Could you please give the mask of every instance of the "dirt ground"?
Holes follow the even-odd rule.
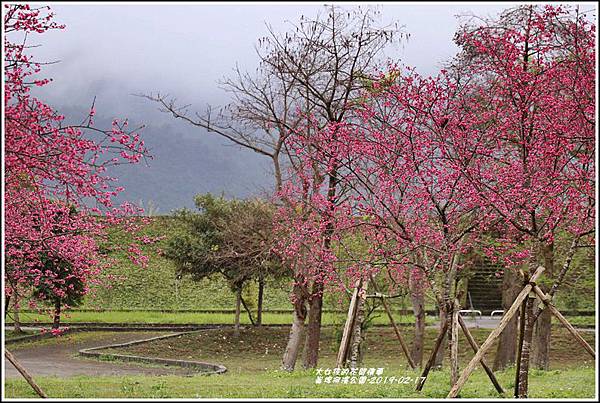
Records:
[[[164,332],[119,332],[107,333],[103,332],[80,340],[74,338],[70,335],[61,336],[66,338],[65,342],[44,344],[40,342],[30,346],[9,345],[8,348],[22,365],[34,376],[48,376],[67,377],[81,375],[164,375],[170,374],[177,375],[193,375],[193,370],[176,367],[139,365],[114,361],[102,361],[80,357],[76,354],[81,349],[116,343],[120,343],[168,334]],[[5,377],[10,378],[21,377],[19,373],[9,361],[5,359]],[[69,343],[70,337],[73,341]]]

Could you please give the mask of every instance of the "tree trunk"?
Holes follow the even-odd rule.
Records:
[[[533,338],[531,356],[531,366],[537,369],[548,370],[549,366],[549,357],[551,338],[551,326],[552,314],[548,309],[544,309],[540,315],[539,313],[540,307],[536,305],[534,308],[534,314],[538,317],[535,323],[533,334]],[[546,270],[546,274],[549,278],[553,278],[554,266],[554,248],[552,243],[548,245],[543,245],[542,249],[544,264]],[[545,294],[549,292],[549,288],[543,285],[539,285]]]
[[[240,330],[240,321],[241,305],[242,291],[242,287],[237,288],[236,297],[236,309],[235,314],[234,331],[234,335],[239,338]]]
[[[437,351],[433,365],[433,370],[437,370],[442,368],[444,357],[446,353],[447,343],[447,331],[441,341],[440,347]],[[440,307],[439,313],[440,319],[440,329],[444,328],[444,323],[446,323],[448,315],[445,308]]]
[[[530,360],[531,346],[533,334],[533,320],[535,298],[528,297],[525,308],[525,323],[523,335],[523,343],[520,358],[518,389],[518,398],[526,398],[528,394],[528,375]]]
[[[307,313],[306,302],[302,295],[301,296],[300,286],[296,285],[294,287],[294,303],[293,320],[287,344],[282,361],[281,369],[287,371],[292,371],[294,370],[304,333],[305,321]]]
[[[516,337],[518,324],[518,317],[514,316],[508,323],[500,335],[499,341],[493,365],[493,371],[501,370],[515,364],[515,360],[517,347],[517,341]],[[505,312],[511,307],[520,291],[522,287],[519,277],[515,271],[506,269],[504,272],[502,288],[502,306]]]
[[[247,313],[249,320],[253,326],[254,325],[256,324],[253,318],[252,313],[252,312],[247,305],[243,297],[244,296],[240,296],[240,301],[244,309]]]
[[[415,318],[414,338],[411,353],[411,357],[415,365],[418,367],[422,366],[425,329],[425,295],[422,287],[414,276],[415,272],[412,270],[409,279],[409,289],[413,311]]]
[[[5,294],[5,308],[4,317],[6,321],[7,314],[9,309],[11,298],[10,296]]]
[[[61,305],[61,301],[59,300],[55,302],[54,317],[53,322],[52,329],[59,329],[60,325]]]
[[[319,349],[321,330],[322,308],[323,286],[320,282],[314,282],[312,290],[311,297],[309,301],[308,326],[303,361],[303,366],[305,369],[316,368],[318,361]]]
[[[352,338],[350,350],[349,364],[350,368],[358,368],[362,362],[362,344],[364,337],[362,330],[364,318],[365,310],[366,293],[369,282],[365,282],[362,289],[357,302],[358,303],[356,313],[352,334]]]
[[[256,325],[260,327],[262,324],[263,299],[264,294],[264,290],[265,284],[264,279],[262,276],[259,278],[258,285],[259,285],[257,301],[257,314]]]
[[[536,369],[547,370],[549,369],[549,357],[551,338],[551,327],[552,315],[549,309],[544,309],[537,319],[534,326],[531,356],[531,366]],[[549,291],[548,287],[540,285],[540,288],[546,293]],[[536,306],[535,308],[535,312],[539,311],[540,307]]]
[[[14,330],[15,334],[23,333],[21,328],[19,312],[20,308],[20,302],[18,296],[18,295],[15,291],[14,296],[15,294],[13,305],[13,314]]]

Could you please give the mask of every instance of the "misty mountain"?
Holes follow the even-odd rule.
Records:
[[[262,156],[251,151],[232,145],[217,135],[176,120],[168,115],[161,113],[147,100],[147,104],[131,109],[136,103],[129,103],[128,112],[118,116],[103,114],[101,105],[96,105],[97,114],[94,120],[95,126],[101,128],[110,128],[113,119],[134,116],[129,121],[130,128],[146,125],[140,132],[150,152],[152,158],[137,164],[128,164],[112,167],[107,171],[107,175],[119,178],[118,185],[126,189],[116,200],[120,202],[126,200],[147,207],[151,205],[158,208],[157,214],[168,214],[174,209],[185,207],[194,207],[193,198],[196,194],[209,192],[230,197],[242,198],[256,195],[263,196],[272,188],[273,180],[271,174],[269,160]],[[55,106],[65,116],[67,123],[80,123],[90,107]]]

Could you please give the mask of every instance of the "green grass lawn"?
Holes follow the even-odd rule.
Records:
[[[62,322],[75,324],[85,322],[102,323],[139,324],[234,324],[234,314],[214,312],[207,313],[191,312],[129,311],[74,311],[63,313]],[[263,323],[276,325],[283,324],[290,324],[292,320],[292,313],[263,312]],[[47,323],[51,320],[49,315],[26,312],[22,312],[20,316],[23,323]],[[595,316],[570,316],[566,318],[576,327],[595,327]],[[345,313],[323,312],[323,325],[342,325],[345,320]],[[389,319],[385,313],[376,311],[373,320],[373,325],[389,325]],[[399,324],[414,324],[414,317],[410,315],[394,314],[394,319]],[[241,319],[242,324],[251,324],[246,312],[242,312]],[[436,316],[426,316],[426,324],[434,324],[437,320]],[[557,327],[561,326],[557,319],[553,317],[553,322]]]
[[[105,311],[99,312],[81,311],[65,312],[62,317],[62,323],[76,323],[91,322],[98,323],[147,324],[234,324],[234,313],[226,313],[166,312],[157,312],[141,311],[137,312],[125,311]],[[263,324],[282,324],[289,325],[292,321],[292,313],[276,313],[264,312],[263,317]],[[346,317],[345,313],[338,313],[324,312],[322,320],[323,325],[342,325]],[[49,315],[30,313],[21,313],[21,321],[25,323],[36,322],[45,323],[49,322]],[[373,320],[375,325],[389,325],[389,319],[384,312],[377,312]],[[414,323],[414,316],[395,314],[394,318],[396,322],[410,324]],[[251,324],[246,312],[242,312],[241,319],[242,324]],[[432,323],[437,319],[432,316],[427,316],[426,323]]]
[[[95,377],[85,376],[62,379],[53,377],[37,378],[36,380],[46,393],[52,398],[445,398],[449,390],[448,375],[447,371],[432,371],[422,393],[415,392],[413,384],[375,384],[353,385],[315,384],[314,371],[298,371],[291,374],[278,371],[267,371],[259,375],[254,374],[181,377],[175,376],[144,377],[140,376],[112,377]],[[529,380],[530,398],[593,398],[595,394],[594,386],[595,372],[592,367],[550,371],[532,371]],[[460,397],[469,398],[483,397],[500,398],[483,371],[478,369],[473,374],[461,392]],[[5,385],[5,397],[10,398],[32,398],[37,397],[28,385],[23,380],[8,380]],[[495,373],[506,390],[512,390],[514,379],[513,371],[509,370]],[[403,377],[414,377],[419,375],[413,372],[403,371]]]
[[[25,330],[21,330],[20,332],[16,332],[13,330],[5,330],[5,339],[17,338],[23,336],[25,336],[34,334],[34,332],[33,331]]]
[[[173,338],[112,350],[115,352],[172,358],[200,360],[224,364],[229,371],[222,375],[183,377],[179,376],[103,376],[97,377],[81,376],[61,379],[54,377],[39,377],[35,379],[49,396],[60,398],[196,398],[297,398],[301,397],[324,398],[441,398],[446,396],[450,388],[448,370],[432,371],[422,393],[414,392],[414,382],[420,374],[407,368],[397,341],[390,329],[376,327],[367,330],[363,368],[385,368],[382,377],[403,377],[407,383],[354,384],[315,384],[316,371],[297,370],[292,374],[278,370],[287,335],[287,329],[275,328],[250,328],[243,330],[239,338],[234,336],[231,329],[200,331]],[[592,398],[595,393],[595,378],[594,363],[564,330],[553,331],[550,371],[532,370],[530,376],[530,398]],[[464,387],[460,397],[500,397],[482,370],[477,369]],[[340,329],[324,328],[319,366],[322,369],[334,367]],[[35,397],[30,387],[22,379],[10,379],[5,382],[5,397]],[[61,343],[94,338],[94,332],[86,332],[40,341],[35,343]],[[495,373],[503,387],[510,393],[514,385],[514,368]],[[473,354],[467,347],[466,340],[460,336],[460,367],[464,367]],[[427,329],[425,351],[429,353],[435,337],[435,329]],[[490,330],[474,329],[472,334],[481,344]],[[584,333],[586,340],[593,343],[594,333]],[[405,334],[408,344],[412,341],[411,333],[407,330]],[[495,348],[485,358],[491,364]]]

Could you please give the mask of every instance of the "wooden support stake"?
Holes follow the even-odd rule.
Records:
[[[385,295],[381,297],[382,304],[393,328],[397,338],[400,344],[406,358],[411,368],[414,369],[416,368],[416,365],[412,359],[410,352],[394,319],[391,311],[385,299]],[[371,276],[371,282],[374,290],[378,294],[378,288],[373,278]]]
[[[445,336],[447,332],[450,320],[448,317],[444,322],[444,323],[439,333],[434,346],[433,350],[427,363],[422,373],[419,381],[416,387],[416,391],[421,391],[427,378],[429,372],[435,362],[435,358]]]
[[[536,284],[533,288],[535,292],[540,298],[552,313],[575,338],[595,360],[595,352],[591,346],[586,342],[572,325],[568,321],[558,310],[552,303],[550,297],[543,292]]]
[[[344,366],[348,352],[350,341],[351,334],[355,320],[357,303],[362,282],[361,280],[356,282],[354,290],[351,299],[341,341],[336,363],[336,367],[341,368]]]
[[[476,341],[470,332],[463,319],[460,315],[458,319],[459,324],[462,329],[465,336],[468,342],[472,348],[475,353],[478,351],[479,347]],[[487,364],[483,358],[481,364],[496,389],[500,394],[504,394],[504,391],[491,369]]]
[[[458,379],[459,366],[458,363],[458,347],[459,309],[460,309],[458,300],[456,298],[452,306],[452,319],[450,333],[451,334],[450,345],[451,383],[453,386]]]
[[[32,377],[28,372],[16,359],[11,352],[5,349],[5,356],[8,360],[21,374],[38,395],[42,398],[46,398],[48,397],[42,390],[35,382]]]
[[[395,322],[391,311],[387,303],[383,297],[382,299],[382,303],[392,325],[394,329],[397,338],[401,346],[405,356],[411,368],[414,369],[416,368],[416,365],[411,357],[410,352],[400,332],[399,328]]]
[[[493,330],[464,370],[458,380],[451,389],[447,397],[452,398],[457,396],[460,390],[483,357],[503,330],[519,308],[520,305],[533,288],[533,284],[545,269],[540,265],[531,277],[530,283],[525,286],[519,294],[512,305],[503,317],[498,326]]]

